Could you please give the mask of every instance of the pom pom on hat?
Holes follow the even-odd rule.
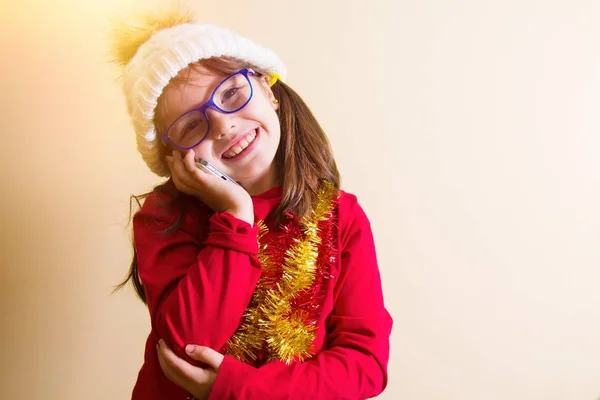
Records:
[[[193,12],[185,8],[180,4],[175,4],[162,10],[150,10],[136,15],[130,20],[124,20],[118,21],[112,33],[112,49],[111,47],[112,60],[115,64],[124,67],[128,64],[135,55],[142,44],[146,43],[156,32],[176,26],[194,22],[196,17]]]
[[[159,176],[169,176],[170,172],[159,151],[161,144],[154,127],[154,115],[159,97],[172,78],[192,63],[205,59],[225,56],[238,59],[265,70],[273,77],[285,80],[286,71],[284,65],[274,52],[228,30],[197,22],[193,13],[177,3],[167,9],[144,12],[125,22],[119,22],[113,31],[111,56],[114,63],[122,67],[122,87],[126,100],[128,112],[131,118],[136,134],[137,147],[148,167]]]

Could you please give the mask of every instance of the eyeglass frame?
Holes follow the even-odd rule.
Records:
[[[162,136],[162,140],[164,144],[169,143],[182,150],[186,150],[191,149],[199,145],[207,136],[208,132],[210,132],[211,124],[206,111],[207,109],[211,108],[223,114],[232,114],[238,112],[248,104],[253,97],[254,89],[249,75],[258,76],[256,72],[250,68],[243,68],[231,74],[222,80],[215,88],[212,92],[208,100],[200,106],[187,111],[176,118],[174,122],[171,123]],[[179,145],[169,137],[169,133],[172,127],[182,118],[192,112],[200,112],[205,118],[207,122],[207,129],[203,137],[196,143],[187,147]],[[231,111],[227,111],[220,108],[214,101],[214,96],[220,87],[228,80],[238,74],[243,75],[250,85],[250,95],[245,103],[236,109]]]

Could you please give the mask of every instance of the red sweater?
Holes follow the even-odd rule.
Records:
[[[152,327],[146,345],[144,362],[132,395],[133,400],[183,400],[192,397],[164,376],[157,359],[156,344],[161,337],[180,357],[196,363],[185,355],[184,348],[187,344],[205,345],[220,352],[239,326],[261,274],[261,265],[258,259],[257,229],[227,213],[213,213],[198,202],[193,203],[180,228],[172,233],[161,233],[177,219],[179,212],[167,210],[164,206],[171,198],[166,194],[153,191],[133,220],[134,238],[140,277],[144,286]],[[271,361],[255,367],[226,355],[211,393],[211,400],[229,399],[250,400],[277,399],[365,399],[378,395],[386,387],[389,343],[392,321],[384,306],[373,238],[367,217],[354,196],[342,191],[337,204],[337,256],[320,310],[313,347],[314,356],[303,362],[293,362],[289,365],[279,361]],[[280,187],[253,198],[255,219],[264,219],[281,200]]]

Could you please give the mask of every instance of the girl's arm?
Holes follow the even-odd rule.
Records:
[[[270,362],[258,369],[226,356],[220,368],[209,399],[257,400],[262,399],[363,399],[376,396],[383,391],[387,382],[387,366],[389,355],[389,337],[393,321],[384,306],[380,276],[378,269],[374,244],[369,221],[354,196],[345,194],[340,199],[340,219],[342,227],[342,248],[341,267],[335,289],[335,304],[327,326],[329,348],[308,361],[289,365],[279,362]]]
[[[169,212],[161,205],[170,200],[169,195],[154,192],[147,198],[143,207],[135,216],[133,222],[134,238],[140,278],[143,284],[154,331],[172,347],[176,353],[185,358],[184,346],[189,343],[198,343],[220,350],[237,329],[262,271],[258,260],[257,229],[227,213],[215,213],[209,219],[206,240],[202,241],[200,236],[203,223],[192,215],[186,215],[181,228],[169,233],[161,233],[171,226],[178,216]]]

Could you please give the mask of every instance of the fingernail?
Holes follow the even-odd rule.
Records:
[[[191,353],[195,350],[196,346],[192,345],[187,345],[186,347],[186,351],[187,353]]]

